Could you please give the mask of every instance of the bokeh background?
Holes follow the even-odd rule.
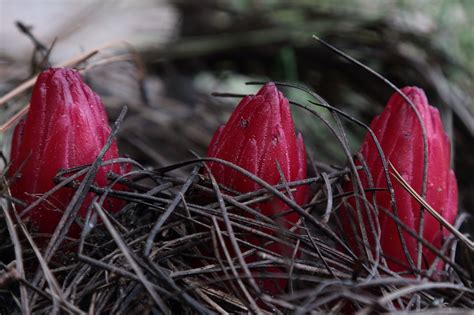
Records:
[[[447,131],[453,142],[453,165],[459,181],[461,210],[472,214],[474,210],[474,104],[474,0],[320,0],[316,1],[234,0],[167,1],[163,0],[90,0],[84,1],[60,0],[0,0],[0,96],[4,94],[45,67],[58,64],[100,46],[100,52],[80,67],[86,68],[85,78],[102,97],[113,120],[124,104],[129,107],[129,113],[120,131],[120,144],[122,152],[153,168],[191,158],[192,152],[203,155],[214,130],[225,121],[239,99],[212,96],[212,92],[254,93],[259,87],[245,82],[275,80],[307,86],[323,97],[332,105],[367,123],[382,109],[392,92],[385,83],[327,49],[313,38],[314,34],[377,71],[398,86],[415,85],[424,88],[431,103],[440,110]],[[321,163],[344,166],[345,159],[338,144],[324,124],[294,107],[297,128],[303,132],[311,158]],[[0,124],[5,122],[28,103],[29,93],[24,93],[0,106]],[[364,136],[364,130],[350,123],[343,124],[354,153]],[[290,99],[303,103],[307,101],[307,95],[290,88],[284,91]],[[0,134],[4,154],[8,152],[9,132]],[[317,109],[325,118],[332,119],[324,109]]]

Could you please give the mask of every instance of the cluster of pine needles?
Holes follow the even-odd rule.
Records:
[[[103,162],[101,158],[112,142],[126,113],[125,107],[114,126],[108,142],[93,164],[62,171],[55,177],[59,187],[67,186],[77,190],[54,234],[43,239],[44,247],[36,244],[43,236],[33,234],[19,215],[18,202],[9,196],[7,179],[3,178],[0,220],[0,313],[49,314],[70,313],[74,314],[203,313],[281,313],[338,312],[368,314],[374,312],[424,311],[442,308],[459,311],[474,308],[474,291],[471,273],[458,263],[455,257],[457,246],[469,241],[451,234],[437,256],[446,263],[443,270],[413,268],[409,274],[397,274],[387,268],[386,259],[381,248],[374,249],[365,243],[367,255],[359,258],[350,247],[340,227],[337,210],[343,207],[349,194],[340,185],[351,178],[351,168],[343,166],[331,166],[313,161],[309,179],[283,183],[272,187],[244,170],[225,161],[200,157],[158,169],[148,169],[128,158]],[[219,185],[202,170],[210,161],[225,164],[248,176],[263,188],[255,192],[239,194]],[[276,197],[286,203],[289,211],[296,211],[301,218],[289,231],[280,227],[275,219],[259,215],[251,205]],[[109,187],[96,187],[93,183],[94,174],[102,164],[127,163],[134,165],[134,170],[124,176],[109,174],[111,183]],[[263,292],[257,284],[261,279],[288,279],[287,291],[272,296]],[[292,201],[290,191],[299,185],[310,185],[313,196],[309,203],[301,206]],[[110,197],[126,200],[128,204],[115,215],[108,214],[102,206]],[[96,194],[85,219],[80,219],[77,214],[86,195],[91,192]],[[276,241],[292,249],[292,257],[283,257],[266,247]],[[72,223],[83,227],[80,240],[68,239],[67,232]],[[338,121],[343,119],[356,120],[322,102]],[[345,146],[344,131],[336,126],[329,126]],[[247,241],[249,235],[261,239],[265,246],[257,246]],[[403,231],[408,229],[397,217],[391,216]],[[315,119],[323,119],[309,106],[299,104],[315,115]],[[111,188],[117,182],[128,189],[115,190]],[[185,177],[172,175],[178,170],[190,175]],[[425,246],[430,246],[414,232],[414,236]],[[460,225],[465,216],[461,216],[455,224]],[[272,267],[280,272],[268,272],[268,267]],[[253,256],[252,262],[246,262],[246,256]]]

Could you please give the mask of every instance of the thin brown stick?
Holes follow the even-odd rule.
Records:
[[[392,172],[391,173],[394,177],[407,191],[417,201],[437,220],[447,229],[453,234],[454,234],[457,239],[462,242],[472,251],[474,251],[474,242],[468,239],[465,235],[460,232],[452,225],[448,222],[435,210],[429,205],[427,201],[423,198],[410,186],[396,169],[393,164],[389,162],[390,167]]]

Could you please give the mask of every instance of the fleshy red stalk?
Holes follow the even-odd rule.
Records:
[[[278,164],[286,181],[290,182],[306,178],[306,158],[305,147],[301,135],[296,136],[294,125],[290,110],[288,101],[273,83],[268,83],[255,95],[247,96],[243,98],[234,111],[226,124],[217,130],[208,148],[208,156],[222,159],[233,163],[253,173],[271,185],[279,184],[282,179],[277,167]],[[210,163],[210,169],[217,182],[236,191],[243,193],[254,191],[260,188],[254,181],[242,174],[219,163]],[[288,210],[288,206],[283,202],[274,198],[269,201],[259,204],[254,207],[266,216],[273,217],[284,211]],[[270,293],[277,293],[282,292],[286,285],[286,280],[279,281],[263,280],[261,284],[263,289]],[[278,224],[283,228],[288,229],[300,218],[297,213],[293,212],[284,216],[277,216]],[[307,202],[309,191],[307,186],[299,186],[293,193],[294,200],[301,205]],[[279,244],[275,243],[265,248],[286,258],[290,257],[291,253],[290,249]],[[247,237],[246,240],[257,246],[262,246],[265,240],[255,237]],[[266,272],[282,272],[277,268],[267,268]],[[256,258],[249,258],[248,262]]]
[[[11,192],[13,196],[30,204],[46,192],[55,186],[53,179],[59,170],[66,169],[92,163],[104,145],[111,131],[105,109],[99,98],[82,80],[79,73],[71,69],[52,68],[39,75],[34,88],[27,118],[19,123],[15,129],[12,142],[11,159],[11,166],[9,170]],[[27,213],[26,217],[39,233],[53,233],[62,215],[74,192],[71,188],[63,188]],[[117,164],[101,167],[97,173],[94,184],[102,187],[108,185],[107,172],[112,171],[122,175],[123,169]],[[110,199],[104,205],[108,211],[117,211],[122,207],[122,201]],[[119,157],[115,140],[104,157],[104,161],[114,159]],[[94,194],[89,193],[78,215],[83,218]],[[78,225],[73,225],[68,236],[78,237]]]
[[[391,162],[409,184],[420,194],[422,189],[423,163],[423,141],[421,127],[415,113],[398,93],[395,93],[388,102],[386,107],[382,113],[372,121],[370,127],[374,132],[384,152],[386,160]],[[454,173],[450,168],[450,142],[444,131],[438,110],[429,105],[423,90],[415,87],[406,87],[401,90],[416,107],[425,125],[428,145],[428,165],[426,201],[450,223],[453,223],[457,214],[457,186]],[[380,209],[378,216],[381,232],[380,243],[390,268],[395,271],[408,271],[408,262],[404,253],[395,222]],[[420,220],[420,206],[399,183],[392,178],[398,215],[401,221],[417,233]],[[381,160],[372,138],[367,134],[361,148],[361,153],[364,158],[373,180],[374,188],[387,188]],[[443,238],[449,233],[429,213],[425,211],[423,237],[440,250]],[[359,225],[355,220],[356,231],[351,227],[350,218],[356,218],[356,204],[354,198],[349,198],[349,203],[352,209],[342,209],[340,215],[346,236],[355,251],[360,252],[355,236],[361,237]],[[415,263],[417,259],[417,240],[411,236],[407,232],[403,232],[408,251]],[[384,208],[393,211],[390,202],[390,196],[388,192],[376,192],[376,200],[378,208]],[[424,246],[423,251],[423,268],[429,268],[436,256],[432,251]],[[370,230],[365,208],[360,198],[361,210],[370,244],[374,246],[374,238]],[[369,181],[364,172],[360,170],[359,174],[364,188],[369,188]],[[351,182],[345,186],[345,191],[352,191],[353,187]],[[368,200],[372,201],[372,193],[366,193]],[[439,262],[437,269],[442,268],[443,264]]]

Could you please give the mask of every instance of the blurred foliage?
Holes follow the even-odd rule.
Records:
[[[474,167],[474,158],[470,153],[474,148],[474,79],[474,34],[473,29],[474,1],[450,0],[385,1],[357,0],[282,1],[274,0],[204,0],[197,2],[174,0],[175,4],[182,16],[181,35],[163,50],[144,52],[144,58],[160,75],[192,77],[195,88],[205,96],[214,92],[249,93],[249,87],[242,82],[269,80],[289,82],[309,87],[327,100],[330,104],[367,123],[381,110],[393,92],[385,83],[332,52],[312,38],[313,33],[375,70],[398,86],[415,85],[424,89],[432,105],[440,110],[446,130],[454,145],[454,167],[458,172],[462,209],[474,208],[474,199],[470,193],[474,188],[471,175],[463,171]],[[297,127],[302,131],[312,157],[325,163],[344,165],[345,158],[329,130],[316,118],[294,108]],[[343,121],[351,148],[355,153],[366,131],[361,128]],[[284,93],[292,100],[307,104],[309,96],[287,87]],[[225,122],[230,111],[229,104],[237,104],[237,99],[224,99],[225,109],[217,118],[216,125]],[[316,111],[331,121],[330,115],[326,110],[315,107]],[[202,137],[210,139],[212,132]],[[205,153],[204,147],[196,152]]]
[[[470,193],[474,188],[470,173],[463,171],[474,168],[474,158],[471,153],[474,148],[474,31],[474,0],[317,0],[204,0],[198,1],[174,0],[170,3],[176,8],[181,18],[177,37],[164,47],[151,47],[139,53],[144,63],[135,78],[121,68],[105,68],[87,76],[91,84],[100,94],[112,112],[125,103],[133,107],[120,135],[128,147],[124,151],[147,164],[160,165],[190,157],[189,150],[205,155],[207,144],[218,125],[224,123],[238,100],[211,97],[212,91],[246,94],[256,91],[259,87],[244,85],[248,81],[262,81],[271,80],[288,82],[309,87],[327,100],[330,104],[367,123],[380,111],[393,91],[359,67],[342,59],[312,38],[315,34],[383,75],[398,86],[417,85],[425,90],[432,104],[440,109],[449,136],[453,139],[455,163],[461,190],[462,209],[474,209],[474,197]],[[344,165],[345,158],[329,130],[317,119],[295,108],[293,112],[298,128],[302,131],[312,157],[323,163]],[[365,130],[343,121],[352,151],[356,152]],[[26,96],[0,109],[2,118],[12,116],[17,107],[28,102]],[[309,95],[286,87],[283,92],[293,101],[308,104]],[[330,113],[321,108],[313,107],[319,114],[333,123]],[[5,81],[3,89],[8,90],[23,80]],[[154,90],[149,88],[149,83],[155,86]]]

